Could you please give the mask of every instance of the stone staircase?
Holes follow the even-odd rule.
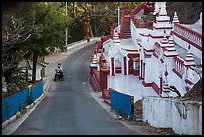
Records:
[[[130,22],[130,16],[126,15],[125,16],[121,18],[121,38],[126,39],[131,38]]]

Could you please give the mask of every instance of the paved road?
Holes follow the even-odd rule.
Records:
[[[64,76],[65,80],[57,83],[53,81],[51,82],[49,91],[46,97],[42,101],[24,122],[12,135],[37,135],[41,134],[46,135],[93,135],[108,135],[115,134],[120,135],[137,134],[136,132],[131,130],[112,117],[109,113],[98,104],[90,94],[91,90],[90,92],[88,85],[89,63],[92,49],[94,45],[91,45],[81,49],[70,55],[62,62],[64,70]]]

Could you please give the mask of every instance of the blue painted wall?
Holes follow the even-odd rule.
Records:
[[[128,117],[129,120],[132,119],[133,115],[134,107],[134,96],[132,96],[122,93],[116,91],[112,89],[110,89],[110,93],[111,105],[111,109],[115,111],[121,115],[124,116]]]
[[[30,89],[26,89],[9,96],[8,97],[2,98],[2,123],[14,116],[21,108],[24,108],[35,101],[38,98],[42,95],[43,91],[43,81],[40,82],[31,88]]]

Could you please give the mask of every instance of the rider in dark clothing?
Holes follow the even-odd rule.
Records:
[[[62,63],[58,63],[58,66],[56,70],[55,68],[55,71],[60,73],[60,79],[63,80],[63,70],[61,64]],[[56,79],[56,74],[55,76],[55,81]]]

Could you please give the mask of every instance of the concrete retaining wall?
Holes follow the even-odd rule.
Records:
[[[172,128],[175,133],[182,135],[202,135],[202,102],[193,101],[181,100],[174,98],[169,98],[149,97],[144,97],[142,103],[143,121],[148,123],[152,126],[158,128]]]

